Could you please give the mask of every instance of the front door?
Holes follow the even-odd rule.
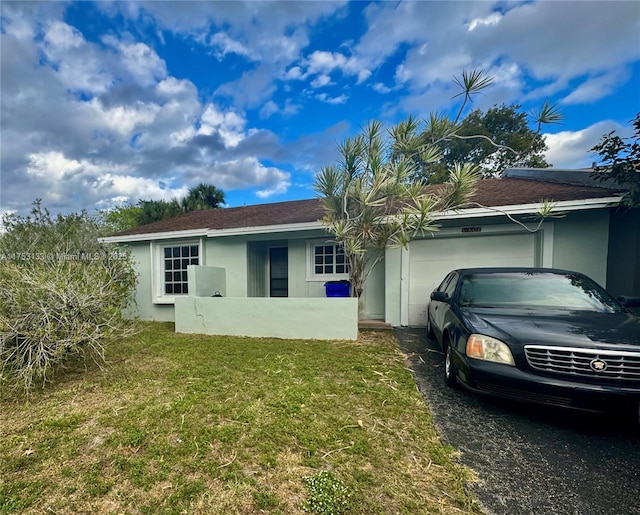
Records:
[[[288,249],[285,247],[275,247],[269,249],[269,293],[270,297],[288,297]]]

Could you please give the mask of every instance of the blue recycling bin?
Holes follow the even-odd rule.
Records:
[[[350,297],[350,282],[346,280],[340,280],[338,281],[329,281],[325,283],[325,289],[326,297]]]

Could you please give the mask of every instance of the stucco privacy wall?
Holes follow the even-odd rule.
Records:
[[[185,333],[302,339],[333,339],[356,340],[358,331],[358,307],[356,298],[245,298],[223,297],[218,298],[189,296],[176,298],[175,302],[176,320],[175,332]]]

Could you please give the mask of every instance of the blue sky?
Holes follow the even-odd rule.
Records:
[[[557,103],[565,116],[563,124],[543,127],[548,147],[547,161],[558,169],[588,167],[595,158],[588,150],[606,133],[630,134],[630,121],[640,109],[640,1],[485,1],[435,2],[158,2],[1,2],[1,153],[0,210],[26,213],[36,197],[54,212],[102,209],[128,201],[178,197],[200,182],[213,183],[225,192],[228,206],[311,198],[314,172],[336,160],[336,144],[370,120],[378,119],[390,125],[410,115],[423,117],[434,111],[454,115],[460,104],[453,78],[466,69],[482,68],[495,77],[492,87],[474,98],[472,108],[486,109],[498,104],[520,104],[527,113],[546,100]]]

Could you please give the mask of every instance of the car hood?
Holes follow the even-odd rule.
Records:
[[[495,337],[507,343],[534,344],[589,347],[613,347],[619,349],[623,347],[630,347],[634,350],[640,350],[640,317],[627,312],[611,313],[602,313],[586,311],[516,309],[475,308],[462,310],[462,317],[470,331]]]

